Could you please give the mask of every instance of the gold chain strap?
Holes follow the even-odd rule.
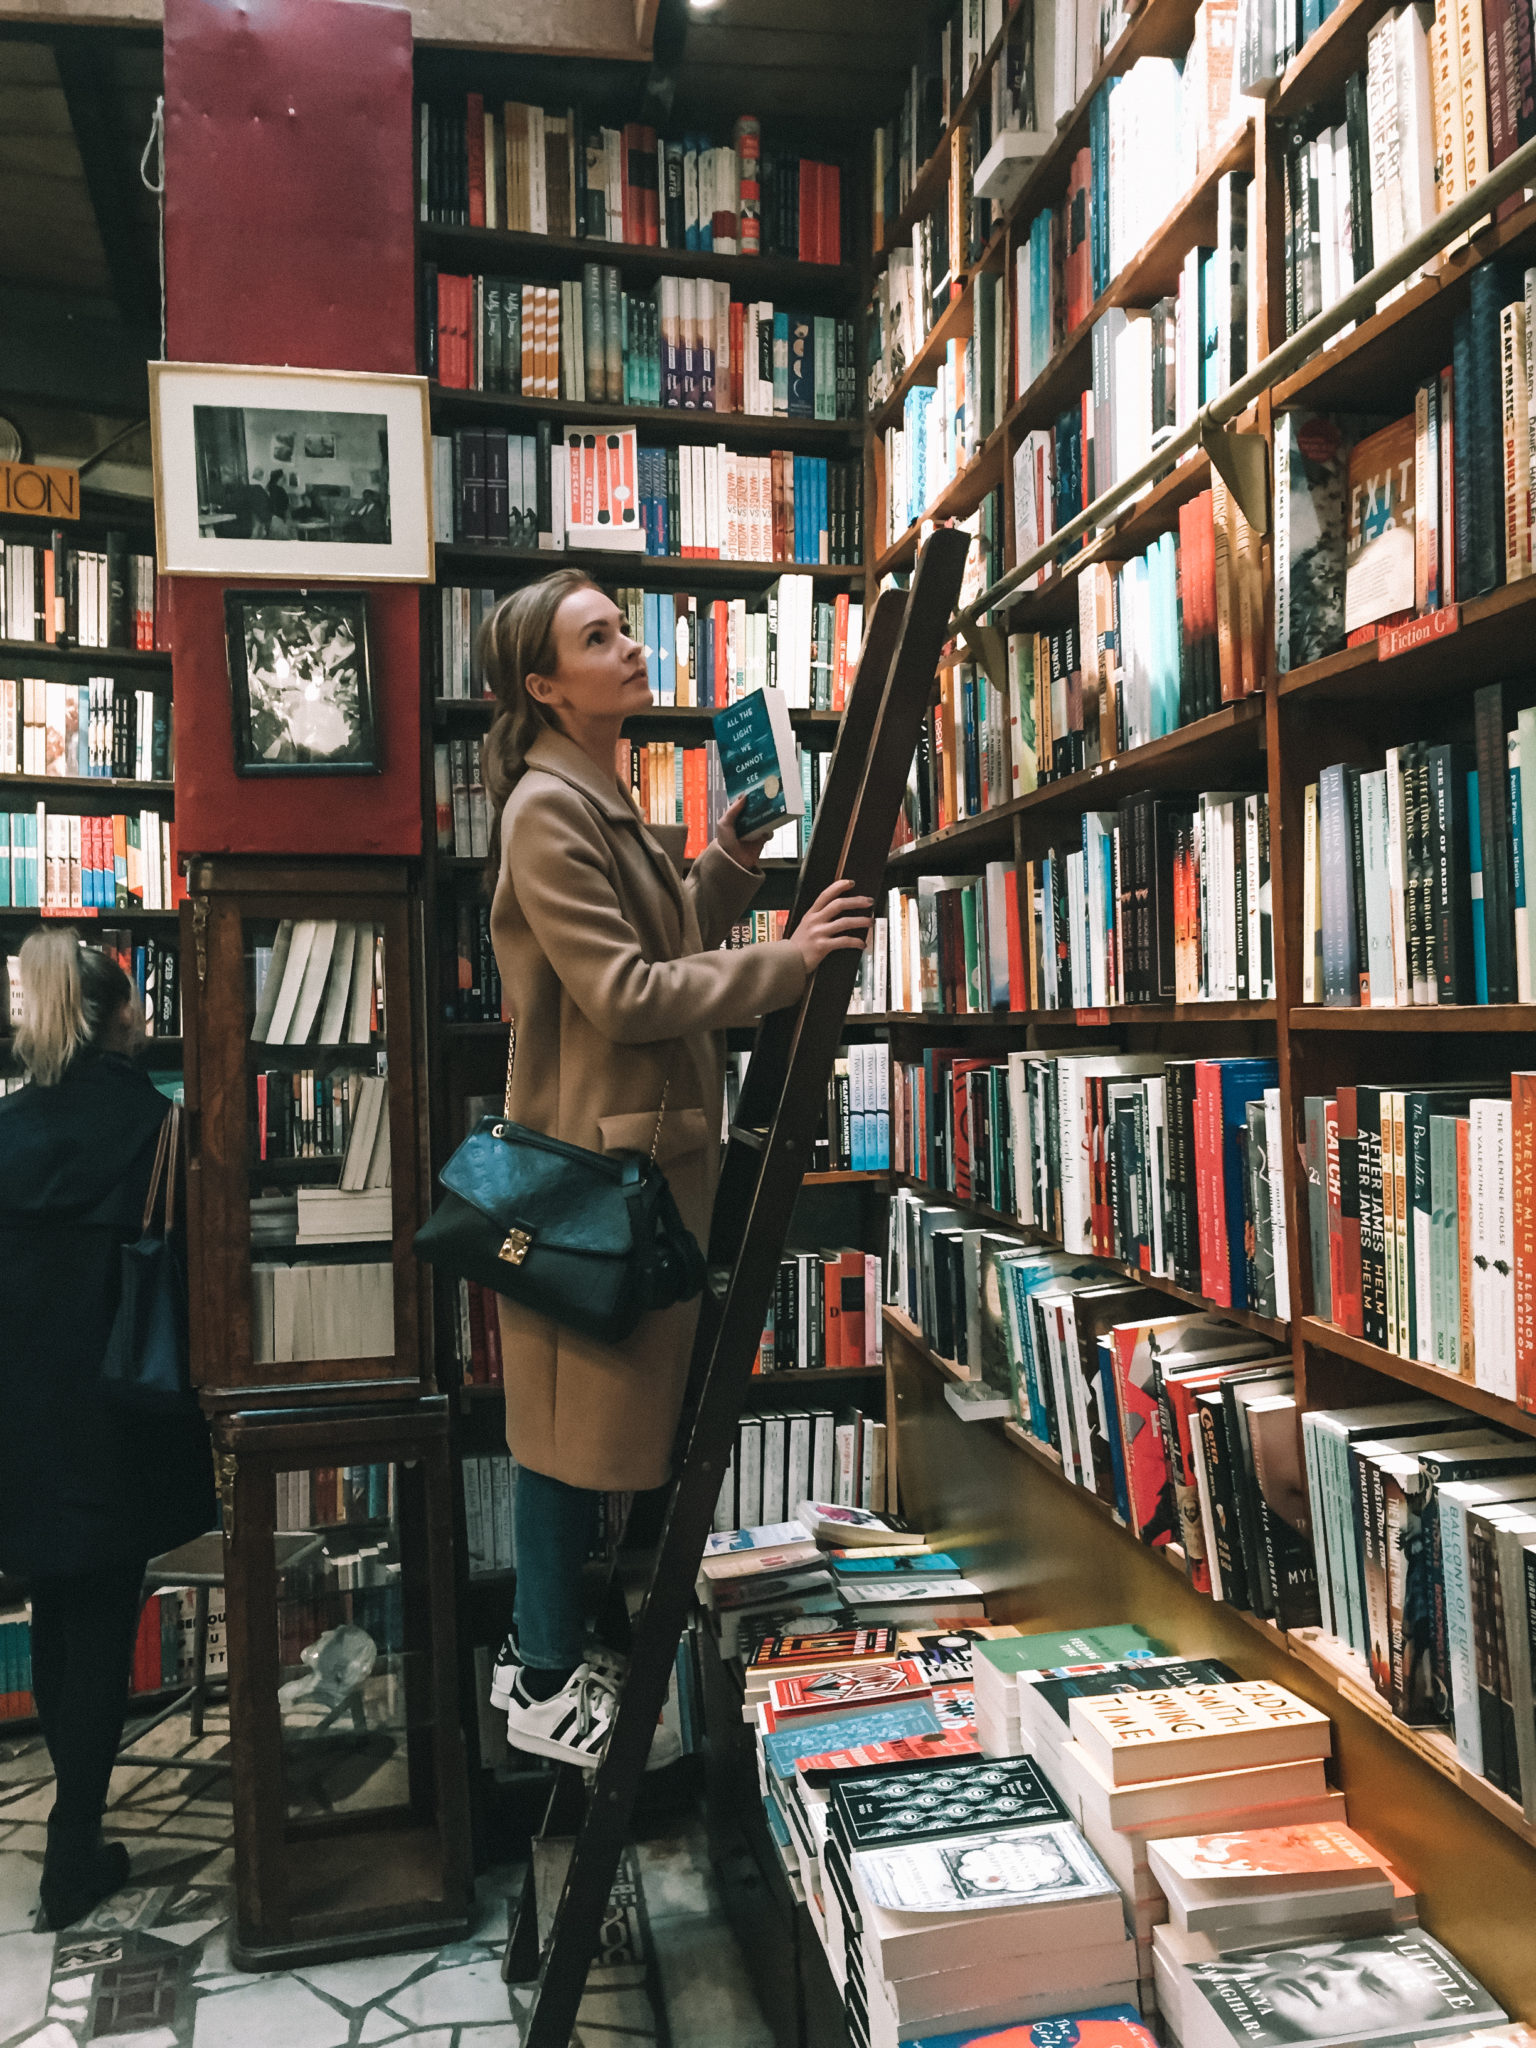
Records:
[[[504,1101],[504,1117],[509,1123],[512,1119],[512,1087],[517,1033],[515,1020],[509,1020],[509,1038]],[[650,1152],[650,1163],[654,1164],[662,1131],[670,1084],[670,1076],[664,1085]]]

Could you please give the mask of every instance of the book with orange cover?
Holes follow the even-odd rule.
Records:
[[[1272,1878],[1286,1876],[1294,1890],[1315,1882],[1320,1888],[1359,1874],[1386,1870],[1384,1859],[1349,1826],[1331,1823],[1312,1823],[1215,1834],[1165,1838],[1155,1843],[1155,1852],[1177,1875],[1193,1881],[1218,1881],[1236,1898],[1264,1889]]]
[[[893,1659],[862,1665],[829,1668],[809,1674],[776,1678],[770,1687],[769,1703],[776,1729],[792,1725],[798,1721],[838,1717],[896,1704],[907,1704],[931,1698],[933,1688],[910,1659]]]

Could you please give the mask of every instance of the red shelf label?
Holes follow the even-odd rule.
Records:
[[[1384,661],[1458,631],[1460,621],[1459,605],[1453,604],[1401,624],[1381,627],[1377,637],[1378,661]]]
[[[37,908],[41,918],[93,918],[99,916],[97,907],[71,907],[50,906]]]
[[[1105,1006],[1096,1008],[1080,1008],[1075,1011],[1075,1021],[1080,1026],[1091,1026],[1108,1025],[1110,1021],[1110,1012]]]

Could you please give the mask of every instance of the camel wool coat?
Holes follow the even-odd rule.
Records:
[[[680,864],[686,828],[646,826],[628,795],[567,737],[551,729],[536,739],[501,819],[501,864],[491,915],[493,945],[517,1039],[511,1102],[512,1120],[586,1149],[650,1152],[664,1086],[670,1085],[657,1157],[686,1224],[705,1249],[720,1160],[725,1030],[798,1000],[807,979],[800,953],[787,942],[716,951],[761,884],[713,842],[684,879]],[[623,1345],[607,1346],[499,1297],[509,1447],[520,1464],[574,1486],[605,1491],[643,1490],[666,1483],[699,1306],[698,1299],[647,1315]]]

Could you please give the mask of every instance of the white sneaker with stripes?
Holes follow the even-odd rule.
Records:
[[[601,1759],[617,1708],[623,1672],[583,1663],[560,1691],[542,1703],[528,1697],[517,1675],[513,1677],[507,1712],[507,1740],[510,1747],[560,1761],[595,1769]],[[650,1773],[675,1762],[682,1752],[677,1732],[659,1723],[654,1732],[645,1768]]]
[[[511,1705],[516,1677],[524,1665],[513,1631],[508,1631],[496,1656],[489,1692],[490,1706],[505,1713]],[[585,1661],[595,1671],[621,1684],[628,1661],[621,1653],[613,1651],[593,1640],[588,1643]]]

